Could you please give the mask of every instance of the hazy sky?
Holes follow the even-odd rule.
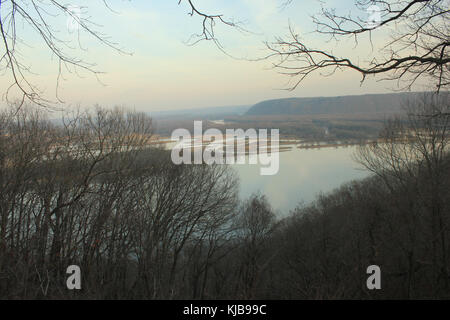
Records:
[[[84,6],[83,14],[102,27],[98,29],[110,37],[133,55],[120,54],[100,44],[86,34],[82,34],[80,40],[84,50],[77,49],[69,53],[97,64],[96,68],[107,73],[100,76],[103,85],[92,75],[83,72],[79,76],[66,73],[58,94],[69,105],[79,104],[86,106],[96,103],[106,106],[123,105],[146,111],[192,108],[199,107],[253,104],[267,99],[297,96],[325,96],[387,92],[394,86],[385,82],[379,83],[370,79],[361,87],[359,74],[350,71],[338,73],[331,77],[322,77],[317,74],[308,79],[294,91],[279,90],[287,87],[287,78],[273,70],[269,61],[254,62],[232,59],[221,52],[210,42],[201,42],[192,47],[186,44],[192,34],[201,32],[201,19],[188,16],[189,8],[185,3],[178,5],[178,0],[122,0],[108,1],[115,12],[108,11],[101,1],[68,1],[72,6]],[[308,33],[314,29],[309,16],[321,10],[318,0],[294,0],[286,9],[281,6],[285,0],[225,0],[219,1],[195,0],[196,7],[208,13],[223,13],[225,17],[244,22],[244,27],[253,33],[243,34],[233,29],[218,25],[216,31],[227,52],[236,57],[258,58],[266,54],[263,40],[272,41],[276,35],[287,35],[288,20],[292,23],[299,34],[310,43],[332,49],[335,53],[359,56],[361,60],[370,55],[372,49],[367,41],[355,48],[352,40],[344,41],[337,45],[333,42],[326,43],[316,35]],[[54,97],[58,67],[57,60],[46,52],[34,33],[24,27],[18,26],[25,42],[31,46],[21,48],[22,58],[26,60],[36,75],[30,77],[50,98]],[[344,13],[357,11],[350,1],[336,1],[325,2],[326,7],[336,7]],[[7,75],[1,75],[0,88],[3,93],[10,80]],[[67,18],[63,17],[57,21],[63,34],[67,30]],[[374,44],[382,44],[383,35],[374,33]],[[76,33],[66,33],[66,38],[77,44]],[[7,8],[5,4],[1,16]]]

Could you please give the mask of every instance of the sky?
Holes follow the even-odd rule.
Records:
[[[217,24],[216,35],[229,55],[224,54],[211,42],[201,42],[192,46],[188,45],[191,35],[201,31],[201,18],[189,15],[189,7],[185,0],[178,4],[178,0],[112,0],[108,2],[113,11],[107,9],[101,0],[66,0],[74,8],[81,7],[80,14],[95,23],[95,29],[108,36],[127,53],[120,53],[100,43],[83,32],[78,39],[67,17],[58,17],[51,21],[55,27],[74,47],[70,54],[96,64],[95,69],[104,72],[98,79],[91,74],[81,71],[77,74],[64,72],[58,87],[58,96],[67,106],[99,104],[108,107],[119,105],[142,111],[152,111],[238,105],[251,105],[267,99],[313,96],[329,96],[392,92],[393,84],[369,79],[361,86],[359,74],[353,71],[339,72],[329,78],[316,73],[307,79],[294,91],[288,91],[288,78],[272,68],[271,60],[251,61],[266,55],[264,41],[273,41],[276,36],[287,35],[289,22],[303,38],[314,46],[322,46],[342,55],[349,55],[361,59],[370,55],[372,49],[367,40],[355,48],[354,42],[350,39],[335,43],[310,32],[314,30],[311,15],[320,11],[321,5],[317,0],[294,0],[287,7],[281,6],[285,0],[200,0],[194,1],[197,8],[211,14],[221,13],[227,18],[242,22],[242,26],[250,32],[242,33],[235,29]],[[32,29],[19,24],[18,30],[26,46],[20,47],[21,57],[34,73],[27,76],[51,99],[55,98],[58,64],[54,56],[50,55]],[[325,7],[334,7],[344,13],[357,11],[350,1],[335,1],[325,1]],[[6,73],[0,76],[0,88],[3,93],[11,81]],[[374,34],[373,42],[382,44],[386,35]],[[7,9],[7,2],[3,1],[2,17]]]

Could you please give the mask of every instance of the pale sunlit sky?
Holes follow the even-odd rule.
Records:
[[[105,106],[122,105],[145,111],[151,111],[216,106],[250,105],[266,99],[309,96],[327,96],[390,92],[394,84],[369,79],[360,87],[361,76],[353,71],[339,72],[329,78],[316,74],[305,81],[294,91],[279,90],[287,87],[287,78],[271,68],[270,60],[255,62],[230,58],[215,47],[212,42],[201,42],[192,47],[186,44],[192,34],[201,32],[201,18],[188,16],[189,6],[183,2],[178,6],[178,0],[127,1],[123,0],[108,1],[114,12],[109,11],[101,1],[67,0],[70,5],[84,7],[83,14],[102,27],[98,28],[132,55],[121,54],[97,42],[85,34],[81,35],[80,42],[83,48],[71,51],[72,55],[81,57],[90,62],[95,62],[98,70],[106,72],[100,76],[102,84],[92,75],[82,72],[78,75],[65,73],[59,89],[59,97],[69,105],[88,106],[97,103]],[[285,0],[226,0],[216,1],[198,0],[194,2],[198,8],[208,13],[222,13],[227,18],[243,21],[244,25],[251,33],[243,34],[231,28],[218,25],[216,31],[227,52],[236,57],[257,58],[268,54],[262,42],[274,40],[275,36],[286,35],[289,21],[308,43],[330,49],[335,53],[357,57],[362,61],[370,55],[372,49],[367,41],[362,41],[356,49],[352,40],[346,40],[336,44],[309,32],[314,29],[310,16],[320,11],[320,3],[316,0],[294,0],[286,9],[281,6]],[[26,28],[19,26],[22,37],[29,46],[21,48],[22,57],[36,74],[28,76],[49,98],[55,98],[58,61],[46,51],[36,35]],[[351,1],[334,1],[325,1],[325,6],[338,8],[342,12],[357,12]],[[3,94],[11,79],[5,74],[0,76],[0,88]],[[61,26],[54,26],[63,32],[67,31],[67,22],[66,18],[58,20]],[[383,43],[384,35],[375,33],[373,39],[375,46]],[[67,37],[71,38],[77,47],[76,33],[68,33]]]

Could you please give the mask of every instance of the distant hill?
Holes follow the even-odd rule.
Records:
[[[326,97],[293,98],[279,99],[263,101],[254,105],[247,111],[245,115],[306,115],[329,114],[342,114],[365,113],[395,113],[401,111],[401,107],[404,102],[421,93],[394,93],[392,94],[372,94],[348,96]]]
[[[251,106],[245,105],[239,106],[232,106],[210,107],[204,108],[184,109],[178,110],[156,111],[148,113],[155,119],[194,119],[194,118],[199,120],[202,119],[217,120],[222,119],[227,116],[242,115],[246,113]]]

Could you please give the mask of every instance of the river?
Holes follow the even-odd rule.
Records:
[[[368,171],[363,170],[361,166],[352,159],[352,154],[356,151],[357,146],[348,146],[350,147],[306,149],[293,148],[289,151],[279,153],[280,160],[278,173],[271,176],[260,175],[260,165],[243,164],[237,164],[231,165],[236,171],[240,179],[240,197],[243,199],[258,191],[266,195],[273,208],[277,211],[277,216],[285,216],[301,202],[308,203],[314,200],[320,192],[328,192],[353,179],[359,179],[369,176]]]

